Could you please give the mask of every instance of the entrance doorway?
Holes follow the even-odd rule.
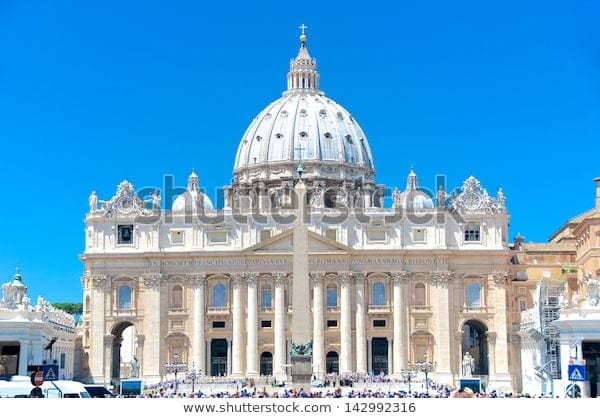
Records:
[[[584,342],[582,344],[583,357],[586,362],[586,369],[587,379],[590,384],[590,397],[595,398],[599,397],[599,387],[600,359],[600,342]]]
[[[260,375],[263,376],[270,376],[272,375],[273,365],[273,358],[272,353],[268,352],[263,352],[260,357]]]
[[[339,372],[339,357],[338,353],[334,351],[331,351],[327,353],[326,358],[326,373],[329,374],[338,374]]]
[[[374,375],[378,375],[382,374],[387,375],[389,370],[388,353],[388,342],[387,338],[372,338],[372,367]]]
[[[111,382],[117,386],[122,378],[130,378],[132,373],[132,363],[136,362],[136,366],[139,371],[139,360],[136,356],[135,339],[135,328],[131,322],[120,322],[113,327],[111,334],[113,335],[112,352],[112,365]]]
[[[227,359],[228,344],[226,339],[212,339],[211,342],[211,359],[210,364],[211,376],[227,376],[227,365],[228,357]]]
[[[474,375],[488,375],[488,351],[487,328],[483,323],[475,320],[469,320],[463,325],[462,350],[461,361],[467,352],[474,358],[475,364],[475,369],[473,372]]]

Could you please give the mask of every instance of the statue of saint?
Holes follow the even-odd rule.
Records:
[[[475,372],[475,359],[471,356],[469,352],[466,352],[463,358],[462,365],[462,373],[464,377],[472,377],[474,372]]]
[[[152,210],[155,211],[159,211],[160,209],[160,203],[161,199],[160,195],[159,190],[155,190],[152,194]]]
[[[314,208],[322,208],[324,203],[323,194],[324,193],[323,188],[320,184],[318,184],[315,189],[312,197],[311,198],[310,206]]]
[[[231,208],[231,189],[225,188],[224,191],[224,207],[227,208]]]
[[[92,191],[92,192],[89,197],[89,209],[90,213],[95,213],[97,210],[98,201],[98,197],[96,191]]]
[[[399,188],[394,188],[392,195],[393,207],[396,208],[400,208],[401,206],[401,192],[397,189]]]
[[[501,209],[505,208],[505,196],[502,188],[499,188],[498,192],[497,193],[497,197],[498,205]]]
[[[346,196],[346,192],[344,189],[340,189],[336,195],[336,205],[339,207],[343,207],[347,205]]]
[[[443,185],[440,185],[438,189],[436,198],[437,202],[437,206],[440,208],[445,208],[446,204],[446,193],[444,189]]]
[[[136,356],[134,356],[131,361],[130,366],[130,377],[133,378],[139,378],[140,369],[139,362]]]
[[[359,186],[358,186],[354,194],[354,208],[362,208],[363,206],[363,195],[362,188]]]

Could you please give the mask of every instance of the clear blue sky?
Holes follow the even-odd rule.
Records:
[[[3,193],[0,208],[0,282],[9,280],[18,262],[33,296],[42,293],[52,301],[81,299],[79,255],[83,248],[83,219],[90,190],[97,190],[102,200],[111,197],[118,182],[126,177],[137,186],[160,185],[163,174],[173,174],[180,185],[194,166],[208,192],[229,182],[238,141],[252,118],[284,90],[289,59],[297,53],[299,23],[307,23],[310,53],[317,58],[324,92],[354,113],[370,140],[380,184],[404,186],[409,167],[413,163],[423,185],[433,185],[435,174],[447,174],[449,187],[456,187],[471,173],[492,193],[504,186],[511,217],[511,238],[519,231],[530,241],[544,241],[564,220],[593,206],[593,177],[600,176],[597,162],[600,127],[600,8],[597,1],[541,1],[463,2],[457,1],[331,2],[281,2],[119,1],[86,2],[61,0],[32,2],[0,0],[0,186]]]

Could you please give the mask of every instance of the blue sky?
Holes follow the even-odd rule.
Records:
[[[0,207],[0,282],[8,281],[18,263],[33,295],[41,293],[53,301],[80,300],[82,266],[78,258],[83,248],[83,219],[90,190],[97,190],[101,199],[110,199],[118,183],[126,177],[137,186],[159,186],[164,174],[172,174],[181,186],[194,166],[208,192],[229,182],[238,141],[252,118],[284,90],[289,60],[297,53],[299,23],[307,23],[310,53],[318,59],[322,90],[353,113],[370,139],[379,183],[403,187],[411,163],[425,186],[433,186],[435,174],[446,174],[450,188],[458,186],[473,173],[491,193],[503,186],[511,216],[511,238],[519,231],[530,241],[544,241],[562,222],[594,205],[593,177],[600,176],[597,161],[600,127],[600,7],[597,1],[542,1],[464,2],[456,1],[332,2],[278,2],[118,1],[86,2],[61,0],[32,2],[0,0],[0,184],[3,195]]]

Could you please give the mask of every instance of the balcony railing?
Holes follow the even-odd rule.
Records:
[[[227,314],[231,311],[229,306],[210,306],[212,307],[208,307],[207,312],[210,315],[220,315]]]
[[[368,306],[368,313],[390,313],[392,309],[390,305],[377,305],[371,304],[369,305]]]
[[[427,305],[411,305],[411,310],[417,312],[427,312],[431,311],[431,306]]]
[[[273,308],[270,306],[261,306],[260,308],[260,312],[263,313],[271,313],[273,312]]]

